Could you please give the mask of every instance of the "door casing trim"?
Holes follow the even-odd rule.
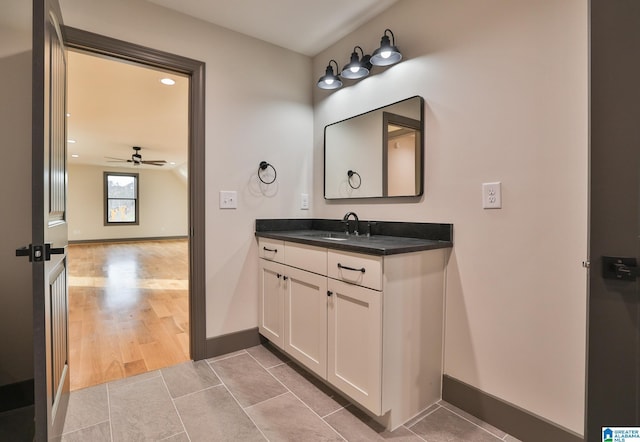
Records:
[[[189,313],[190,357],[194,360],[207,358],[206,320],[205,235],[205,63],[200,61],[112,38],[71,27],[63,26],[63,34],[66,47],[101,56],[176,72],[190,77],[189,98],[188,158],[189,170],[188,178],[189,200],[189,257],[190,261],[189,280]]]

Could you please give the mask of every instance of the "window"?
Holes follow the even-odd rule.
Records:
[[[105,225],[139,225],[138,197],[138,173],[124,173],[104,172],[104,211]]]

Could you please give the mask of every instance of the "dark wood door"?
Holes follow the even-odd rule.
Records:
[[[56,438],[61,434],[66,413],[69,391],[67,300],[68,290],[67,276],[66,161],[66,55],[61,32],[62,19],[58,0],[33,0],[33,97],[32,202],[33,212],[32,217],[34,336],[34,374],[35,396],[36,440],[43,441]]]
[[[610,270],[612,264],[606,264],[603,256],[619,257],[640,259],[640,3],[636,0],[591,0],[591,134],[590,245],[591,266],[589,280],[588,353],[586,441],[603,441],[603,428],[619,426],[626,427],[640,427],[640,303],[638,279],[609,278],[603,277],[603,271]]]

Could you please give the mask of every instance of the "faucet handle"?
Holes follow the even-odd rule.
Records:
[[[341,223],[344,224],[345,232],[348,236],[349,232],[349,221],[347,220],[341,220]]]
[[[369,237],[372,235],[371,231],[373,226],[377,224],[377,222],[369,221],[367,221],[367,229],[366,236]]]

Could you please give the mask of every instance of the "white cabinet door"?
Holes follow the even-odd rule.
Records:
[[[259,332],[277,346],[283,349],[284,343],[284,271],[285,267],[281,264],[270,261],[264,259],[260,259],[259,268]]]
[[[290,267],[286,267],[285,276],[285,337],[284,350],[300,363],[321,377],[326,379],[327,367],[327,277]]]
[[[328,279],[328,289],[331,294],[328,298],[328,374],[327,378],[330,383],[376,415],[381,415],[382,351],[382,315],[381,310],[382,292],[377,291],[331,279]]]

